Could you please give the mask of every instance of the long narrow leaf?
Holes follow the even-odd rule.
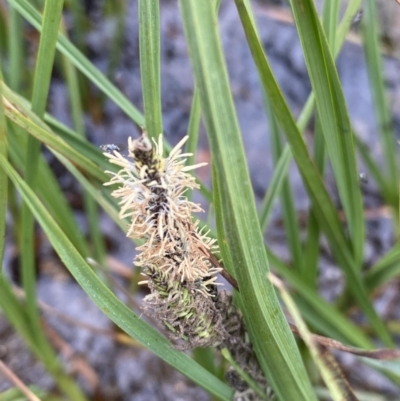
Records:
[[[149,137],[156,139],[163,131],[162,125],[161,104],[160,67],[160,32],[159,9],[159,0],[139,0],[138,4],[139,10],[139,36],[140,64],[143,100],[146,128]]]
[[[270,274],[270,279],[279,290],[281,294],[282,299],[286,306],[295,323],[303,341],[305,342],[315,364],[318,368],[325,383],[334,401],[358,401],[345,378],[341,374],[339,366],[337,365],[329,351],[325,354],[323,350],[314,341],[294,301],[280,280]],[[330,355],[329,359],[325,356]]]
[[[272,287],[265,275],[268,270],[268,262],[258,221],[247,167],[236,116],[228,83],[226,67],[223,59],[220,39],[211,0],[181,0],[180,4],[188,46],[196,83],[199,91],[203,115],[210,143],[215,170],[222,200],[224,226],[228,249],[234,264],[235,274],[240,286],[240,296],[244,307],[243,312],[260,364],[278,397],[283,400],[316,400],[304,369],[298,350]]]
[[[361,268],[363,256],[365,230],[364,223],[363,209],[354,144],[350,122],[342,89],[332,56],[315,8],[313,0],[291,1],[292,8],[313,90],[316,98],[316,103],[321,125],[339,193],[346,217],[353,248],[354,259],[359,268]]]
[[[5,241],[6,220],[7,208],[8,180],[5,171],[0,170],[0,188],[2,189],[0,192],[0,276],[2,271],[4,247]],[[0,155],[7,159],[7,130],[6,121],[5,117],[3,104],[1,100],[2,96],[2,90],[0,85]],[[0,80],[2,77],[2,66],[0,61]]]
[[[292,160],[292,155],[290,147],[286,146],[282,152],[279,158],[274,167],[273,175],[270,181],[269,186],[260,209],[259,215],[260,225],[263,232],[265,231],[277,197],[279,195],[288,171],[290,164]]]
[[[68,59],[67,57],[62,56],[66,79],[69,91],[70,105],[73,123],[76,130],[82,138],[85,138],[84,115],[82,102],[79,88],[79,84],[77,70]],[[93,245],[93,255],[98,262],[98,263],[103,264],[105,257],[105,246],[102,233],[101,232],[98,212],[95,200],[84,191],[83,196],[84,206],[87,217],[88,224],[91,242]],[[62,30],[65,34],[65,27],[63,23]]]
[[[397,184],[399,180],[399,176],[396,149],[396,139],[393,130],[390,109],[387,95],[385,92],[385,83],[383,73],[383,68],[379,44],[379,33],[377,12],[376,11],[377,5],[375,0],[367,0],[365,5],[362,26],[364,48],[367,64],[367,68],[373,94],[374,103],[378,124],[378,130],[383,151],[384,160],[386,164],[386,169],[390,192],[390,196],[391,204],[396,208],[398,201],[398,191]]]
[[[394,279],[400,275],[400,246],[396,245],[373,266],[366,274],[364,278],[365,284],[369,291],[372,291],[390,280]]]
[[[49,211],[63,230],[83,256],[89,256],[87,245],[82,232],[79,228],[77,223],[64,195],[54,175],[43,157],[39,158],[38,174],[41,178],[37,183],[37,195],[42,199]],[[26,139],[24,143],[14,136],[9,136],[9,152],[13,165],[20,171],[24,171],[24,159],[22,149],[26,149]]]
[[[36,123],[32,117],[32,113],[27,110],[21,111],[15,104],[10,102],[7,97],[3,97],[4,101],[6,116],[41,142],[63,154],[70,159],[84,170],[89,172],[92,176],[102,182],[104,182],[106,175],[83,155],[78,152],[49,130],[44,129]]]
[[[282,185],[281,202],[282,213],[288,246],[290,250],[292,259],[292,264],[298,272],[303,273],[304,266],[303,262],[301,241],[299,228],[299,224],[295,207],[292,190],[290,186],[290,182],[288,177],[285,177]],[[281,155],[284,155],[283,148],[283,143],[279,126],[267,96],[263,96],[265,97],[264,101],[268,116],[270,130],[272,154],[276,165]]]
[[[311,206],[307,224],[307,238],[304,247],[304,265],[303,274],[304,280],[312,287],[316,287],[317,283],[318,269],[318,255],[320,244],[320,229],[315,214],[313,205]],[[324,1],[322,15],[323,27],[326,33],[329,43],[331,49],[335,49],[336,37],[336,31],[338,20],[339,4],[339,0]],[[314,158],[316,165],[323,177],[324,173],[326,158],[326,150],[325,143],[318,113],[317,112],[314,133]]]
[[[44,115],[46,107],[55,51],[55,44],[59,27],[63,5],[63,0],[46,0],[44,9],[43,24],[43,29],[40,38],[39,46],[35,69],[32,94],[32,112],[40,118]],[[45,358],[54,359],[54,354],[52,348],[48,346],[47,342],[40,327],[40,320],[39,313],[36,302],[35,257],[35,243],[34,218],[27,205],[23,202],[21,210],[21,236],[20,240],[21,260],[22,282],[26,297],[27,310],[33,327],[33,332]],[[25,180],[32,188],[36,188],[38,162],[40,157],[40,149],[41,143],[34,136],[29,136],[26,149],[25,164]]]

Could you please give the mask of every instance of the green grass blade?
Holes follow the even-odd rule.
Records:
[[[55,46],[63,5],[63,0],[47,0],[45,3],[43,21],[43,28],[40,39],[33,84],[32,97],[32,112],[41,118],[44,114],[46,106],[55,52]],[[21,236],[20,240],[21,260],[22,282],[26,297],[27,309],[36,339],[46,358],[50,360],[55,358],[51,348],[47,346],[46,340],[40,327],[39,313],[36,302],[35,255],[35,247],[34,218],[27,205],[23,202],[21,210]],[[32,136],[29,136],[26,150],[25,167],[25,180],[32,188],[36,188],[38,162],[40,155],[40,142]]]
[[[318,293],[316,289],[312,288],[304,282],[302,278],[280,260],[271,250],[267,248],[267,252],[271,265],[278,274],[283,278],[288,281],[297,293],[296,298],[307,321],[319,330],[325,335],[362,348],[371,349],[375,346],[366,336],[361,329],[340,312],[331,304],[322,298]]]
[[[245,157],[228,82],[226,67],[223,59],[221,45],[212,1],[181,0],[180,5],[188,46],[196,83],[200,94],[201,106],[209,140],[224,212],[224,226],[227,243],[234,265],[235,276],[240,284],[240,297],[243,302],[243,310],[250,336],[256,351],[260,364],[278,397],[283,400],[315,400],[314,394],[300,357],[298,350],[272,287],[265,275],[268,270],[268,264],[254,202],[250,179],[245,161]]]
[[[121,229],[122,231],[126,231],[127,226],[128,222],[125,220],[121,220],[119,216],[119,208],[115,201],[115,198],[110,197],[108,198],[105,193],[106,189],[103,187],[99,188],[94,185],[81,172],[66,158],[60,154],[56,153],[55,155],[68,170],[79,182],[85,190],[92,198],[92,199],[98,203]]]
[[[354,0],[347,2],[347,6],[342,19],[338,27],[337,32],[335,43],[335,50],[334,52],[336,58],[344,42],[345,38],[353,23],[355,17],[359,11],[362,4],[362,0]]]
[[[9,67],[8,80],[10,87],[14,90],[19,90],[20,87],[22,74],[24,70],[23,61],[24,44],[22,34],[23,36],[23,31],[22,18],[14,9],[10,9],[10,23],[8,35],[8,47],[9,53],[10,63]]]
[[[397,244],[386,254],[379,260],[376,263],[366,274],[364,278],[366,287],[372,292],[380,286],[397,277],[400,275],[400,245]]]
[[[292,8],[313,90],[316,98],[316,104],[329,157],[335,177],[337,186],[348,224],[355,262],[361,268],[363,257],[365,231],[362,201],[352,131],[343,93],[332,55],[322,29],[313,1],[309,0],[291,1]]]
[[[89,173],[93,178],[97,179],[101,182],[104,182],[107,177],[104,172],[82,154],[77,151],[69,145],[62,139],[48,129],[43,128],[44,124],[39,122],[32,112],[24,108],[24,103],[15,104],[6,92],[6,88],[4,85],[3,87],[5,98],[5,112],[7,117],[29,133],[30,134],[44,144],[71,159],[78,166]]]
[[[57,41],[57,49],[68,58],[75,66],[80,71],[112,100],[134,121],[140,126],[145,126],[144,117],[132,104],[122,92],[103,74],[67,39],[59,33]],[[27,0],[8,0],[11,6],[15,8],[22,16],[38,30],[41,31],[42,19],[40,15]]]
[[[333,401],[354,400],[353,393],[350,387],[349,388],[345,378],[336,372],[323,356],[324,350],[315,343],[294,301],[282,283],[277,277],[271,276],[270,279],[279,290],[281,294],[281,297],[294,321],[301,337],[305,344],[328,389]]]
[[[303,277],[310,287],[316,287],[317,283],[320,240],[320,229],[315,215],[314,208],[311,204],[308,218],[307,227],[307,238],[304,245],[304,262]],[[339,1],[335,0],[334,1],[324,0],[322,15],[323,27],[326,33],[329,43],[330,49],[335,49],[337,22],[338,24]],[[317,113],[314,134],[314,158],[316,165],[322,176],[324,176],[326,154],[325,143],[319,118]]]
[[[42,178],[38,180],[36,189],[38,195],[43,201],[49,211],[63,230],[83,256],[88,256],[89,254],[86,242],[81,231],[78,226],[73,214],[53,174],[45,160],[41,157],[39,160],[38,171],[38,176]],[[24,160],[23,149],[26,149],[26,141],[18,141],[15,135],[10,135],[9,140],[9,154],[14,166],[20,171],[24,171]]]
[[[226,219],[226,215],[225,211],[223,207],[223,203],[221,191],[218,180],[215,166],[213,163],[212,168],[213,194],[213,204],[215,208],[215,219],[219,249],[222,259],[224,263],[224,268],[235,278],[235,271],[233,261],[230,253],[224,228],[224,222]]]
[[[358,265],[355,262],[351,253],[336,210],[326,190],[321,177],[310,157],[307,148],[289,109],[277,84],[273,74],[247,10],[242,0],[235,0],[244,29],[258,70],[265,90],[272,102],[274,112],[282,129],[285,133],[295,159],[312,202],[316,207],[316,216],[329,240],[332,251],[345,274],[353,295],[377,332],[386,345],[393,345],[392,340],[386,328],[374,309],[362,284]]]
[[[400,364],[399,360],[376,360],[368,358],[360,357],[358,358],[367,365],[371,367],[380,372],[389,378],[394,383],[400,386]]]
[[[46,1],[44,11],[43,22],[35,71],[32,96],[32,110],[40,117],[44,115],[46,107],[48,93],[50,85],[51,74],[53,67],[53,63],[56,46],[57,36],[60,24],[63,5],[63,0],[55,0],[51,1]]]
[[[228,387],[191,359],[185,353],[175,350],[171,345],[169,341],[152,328],[117,298],[100,280],[95,274],[92,269],[71,243],[32,191],[4,158],[0,156],[0,164],[19,191],[35,216],[61,260],[89,296],[104,313],[122,329],[132,337],[148,348],[159,357],[180,371],[189,378],[222,400],[230,401],[232,392]]]
[[[377,184],[383,196],[390,205],[395,206],[392,202],[393,202],[393,195],[394,191],[391,187],[390,183],[385,177],[380,166],[373,160],[369,147],[356,135],[354,135],[355,143],[360,156],[368,169],[370,174]]]
[[[304,264],[305,266],[303,278],[311,288],[316,288],[318,276],[318,267],[320,244],[320,229],[318,221],[316,217],[315,208],[312,204],[310,210],[307,225],[307,238],[304,247]],[[326,154],[325,147],[325,143],[318,116],[316,116],[316,120],[314,132],[314,160],[317,168],[322,176],[324,176]]]
[[[158,136],[163,132],[162,124],[161,103],[160,64],[160,32],[159,9],[159,0],[139,0],[138,6],[139,8],[139,40],[140,62],[141,77],[145,120],[145,127],[150,138],[157,140]]]
[[[273,207],[277,198],[281,191],[284,181],[287,176],[287,172],[289,168],[290,164],[292,160],[292,155],[290,147],[286,146],[285,147],[280,156],[274,167],[274,171],[268,187],[268,189],[261,205],[259,215],[260,225],[263,233],[266,230]]]
[[[322,21],[323,27],[331,49],[335,49],[336,35],[337,27],[339,12],[340,0],[325,0],[323,4]]]
[[[292,190],[291,190],[289,178],[285,177],[282,185],[281,200],[282,214],[285,227],[286,236],[292,259],[292,266],[301,274],[303,274],[304,267],[302,253],[302,247],[297,215],[294,203]],[[280,157],[283,153],[283,143],[279,126],[267,96],[265,94],[264,99],[264,103],[267,110],[270,130],[272,154],[275,166],[277,164]]]
[[[0,277],[2,272],[3,258],[5,242],[6,220],[7,214],[7,210],[8,180],[5,171],[0,170],[0,189],[1,187],[0,196]],[[2,99],[2,90],[0,85],[0,155],[7,159],[7,128],[6,121]],[[2,79],[2,70],[1,59],[0,62],[0,79]]]
[[[186,144],[185,153],[189,153],[193,155],[188,157],[187,158],[186,165],[195,165],[195,154],[197,149],[201,116],[201,110],[199,94],[196,88],[194,90],[188,126],[187,133],[189,137]],[[188,190],[185,194],[190,201],[192,198],[192,190]]]
[[[76,130],[82,138],[85,138],[84,115],[80,93],[77,71],[70,61],[64,55],[62,59],[67,83],[69,91],[70,107],[72,116],[73,124]],[[101,266],[104,262],[106,251],[102,233],[100,227],[99,217],[95,200],[84,191],[83,195],[85,212],[86,212],[91,241],[93,246],[93,256]],[[65,35],[65,28],[63,24],[62,30]]]
[[[399,183],[399,176],[396,149],[397,149],[396,140],[393,130],[391,114],[387,95],[385,92],[385,85],[381,55],[379,43],[379,32],[377,12],[377,5],[375,0],[367,0],[364,9],[364,13],[362,21],[362,27],[364,50],[366,58],[369,77],[373,94],[374,106],[378,123],[378,130],[383,151],[383,158],[386,163],[386,171],[389,184],[391,205],[397,208],[398,202],[398,189],[396,183]]]

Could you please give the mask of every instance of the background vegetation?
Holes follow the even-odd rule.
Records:
[[[376,291],[398,277],[400,270],[400,247],[398,242],[373,266],[366,271],[364,264],[366,229],[358,156],[368,167],[368,173],[378,186],[384,203],[390,210],[394,231],[398,232],[399,210],[399,179],[396,142],[385,91],[375,0],[365,0],[361,32],[379,129],[377,139],[383,150],[385,166],[378,165],[352,128],[335,62],[362,0],[350,1],[343,16],[339,18],[340,0],[326,0],[320,16],[312,0],[291,0],[290,5],[303,50],[313,90],[299,118],[295,120],[280,89],[258,36],[249,0],[235,0],[241,23],[263,88],[273,144],[275,170],[260,210],[256,208],[217,23],[218,1],[179,0],[179,6],[196,87],[194,91],[188,134],[188,149],[196,152],[200,115],[204,122],[211,152],[213,171],[213,190],[202,189],[215,210],[217,235],[225,268],[241,285],[235,296],[244,317],[261,366],[279,400],[315,400],[329,392],[332,399],[353,399],[343,381],[337,379],[336,366],[328,363],[303,325],[303,318],[312,331],[366,351],[379,347],[395,348],[398,324],[388,325],[377,312],[374,303]],[[50,0],[44,1],[9,0],[0,10],[1,81],[0,130],[0,238],[4,238],[6,227],[19,249],[22,293],[18,291],[4,271],[0,278],[0,309],[54,379],[62,394],[57,399],[86,400],[87,396],[60,362],[42,329],[36,287],[34,220],[38,223],[62,262],[93,301],[122,330],[218,399],[231,400],[232,391],[217,372],[220,362],[209,350],[195,352],[193,357],[173,348],[163,336],[116,296],[113,283],[99,266],[104,265],[106,252],[98,220],[99,209],[103,209],[123,230],[125,223],[118,218],[118,206],[103,183],[109,180],[104,171],[112,169],[98,148],[85,139],[84,114],[89,100],[87,93],[88,82],[117,104],[138,126],[145,126],[151,138],[163,131],[161,106],[159,5],[157,0],[139,0],[140,59],[144,114],[140,112],[114,84],[90,62],[84,53],[83,36],[86,28],[79,1]],[[43,144],[65,167],[84,188],[84,204],[90,230],[90,241],[83,237],[67,199],[41,152]],[[325,238],[346,282],[344,291],[335,304],[328,303],[318,291],[318,264],[321,238]],[[54,63],[61,63],[69,90],[73,127],[67,127],[45,112]],[[263,238],[273,207],[280,198],[292,263],[290,267],[269,249]],[[297,164],[310,201],[306,238],[301,236],[291,188],[287,177],[291,161]],[[23,21],[27,21],[41,33],[32,73],[25,65],[30,57],[24,50]],[[400,386],[400,364],[362,360]],[[327,190],[323,177],[327,164],[332,167],[341,207],[337,207]],[[75,16],[76,44],[67,38],[62,17],[63,6]],[[286,282],[290,292],[276,292],[268,276],[270,268]],[[281,305],[291,313],[307,346],[294,338]],[[303,133],[312,115],[315,119],[314,149],[307,147]],[[32,386],[26,390],[28,398],[56,399]],[[110,12],[124,16],[119,2],[105,2]],[[351,318],[350,310],[359,310],[366,320],[362,326]],[[391,399],[372,394],[361,393],[359,399]],[[5,399],[18,399],[18,393],[9,391],[1,395]],[[313,359],[318,372],[303,369]],[[22,79],[29,81],[31,88],[22,90]],[[116,53],[123,51],[116,36]],[[0,255],[6,242],[0,241]]]

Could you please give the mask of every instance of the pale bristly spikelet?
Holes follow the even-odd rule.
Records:
[[[138,140],[128,140],[128,158],[124,158],[119,152],[105,153],[111,162],[121,167],[119,173],[107,172],[113,176],[106,185],[120,185],[111,194],[119,199],[120,217],[129,220],[127,236],[136,239],[140,238],[145,239],[145,243],[137,248],[139,252],[135,259],[135,264],[141,267],[144,274],[148,276],[147,283],[152,292],[145,299],[145,310],[164,320],[164,324],[173,332],[175,337],[184,339],[192,343],[209,341],[216,343],[222,329],[218,325],[218,318],[212,298],[215,292],[216,276],[220,269],[211,265],[208,254],[217,250],[216,242],[199,229],[199,222],[192,220],[193,213],[202,212],[201,207],[185,198],[186,189],[194,189],[199,187],[194,178],[188,171],[201,167],[204,163],[193,166],[185,166],[186,158],[191,155],[182,153],[181,149],[188,137],[183,138],[170,153],[167,159],[163,157],[162,135],[153,145],[145,132]]]

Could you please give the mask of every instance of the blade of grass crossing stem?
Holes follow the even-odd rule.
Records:
[[[2,273],[3,258],[5,242],[6,220],[7,211],[7,207],[8,181],[7,176],[4,170],[0,169],[0,189],[1,187],[0,196],[0,277]],[[0,85],[0,154],[7,160],[7,128],[6,121],[2,99],[2,90]],[[0,79],[2,79],[2,65],[0,59]]]
[[[139,40],[140,62],[141,79],[143,96],[143,101],[145,120],[145,127],[150,138],[157,140],[158,136],[163,132],[162,125],[160,76],[160,32],[159,9],[159,0],[139,0],[138,4],[139,22]]]
[[[20,304],[13,293],[11,288],[5,277],[0,277],[0,291],[2,295],[0,298],[0,305],[5,314],[12,325],[38,359],[42,362],[45,368],[50,374],[59,388],[70,400],[83,401],[87,401],[87,399],[75,381],[75,380],[63,372],[63,368],[56,355],[51,358],[46,357],[42,347],[38,348],[36,337],[32,331],[30,323],[30,319],[27,313],[25,306]]]
[[[181,0],[180,4],[185,33],[197,87],[199,91],[203,115],[212,153],[212,157],[224,209],[224,229],[231,258],[234,262],[235,275],[240,285],[240,292],[244,307],[243,312],[247,319],[249,332],[261,366],[278,397],[283,400],[315,400],[314,394],[300,357],[298,349],[281,309],[275,293],[265,276],[268,266],[263,240],[258,222],[250,180],[247,168],[237,120],[229,87],[226,68],[222,54],[222,48],[217,27],[217,23],[211,0],[198,1],[194,0]]]
[[[44,122],[36,117],[30,110],[30,103],[24,98],[11,91],[2,81],[0,83],[3,87],[5,97],[7,98],[11,105],[17,106],[9,110],[9,114],[15,113],[16,115],[18,110],[27,116],[30,120],[44,129],[51,132],[48,127],[53,128],[55,133],[68,143],[79,154],[84,155],[102,170],[109,169],[110,171],[113,167],[104,156],[98,147],[95,146],[86,140],[77,132],[68,127],[50,115],[46,113],[44,117]],[[25,123],[19,120],[18,124],[24,128],[27,127]],[[16,117],[12,118],[10,114],[8,118],[16,119]],[[45,141],[45,139],[41,137],[41,141]],[[81,169],[85,169],[81,165]]]
[[[359,270],[362,265],[365,233],[363,209],[354,144],[351,126],[342,89],[334,63],[316,11],[314,2],[310,0],[291,1],[293,12],[313,90],[316,98],[316,104],[326,144],[327,150],[334,174],[339,194],[345,213],[355,261]]]
[[[328,389],[331,396],[334,401],[352,401],[357,400],[343,375],[339,372],[332,369],[332,364],[326,362],[326,358],[323,357],[323,351],[314,341],[311,336],[311,334],[303,320],[295,303],[281,281],[276,277],[270,274],[270,279],[279,290],[283,301],[284,302],[298,329],[302,339],[305,343]],[[334,366],[338,368],[338,366],[335,362]]]
[[[312,202],[316,205],[317,218],[329,240],[332,251],[345,274],[352,293],[365,313],[381,339],[389,346],[393,344],[392,340],[382,321],[376,313],[370,301],[362,284],[359,270],[350,251],[343,229],[336,210],[325,187],[321,177],[310,157],[307,148],[275,79],[248,12],[242,0],[235,0],[251,51],[266,92],[273,101],[271,103],[279,123],[286,136]]]
[[[312,320],[309,321],[313,324],[317,322],[316,326],[327,336],[333,336],[337,339],[354,345],[363,348],[372,349],[374,345],[363,332],[361,329],[352,322],[332,305],[322,298],[318,293],[316,289],[311,288],[288,266],[283,263],[271,250],[267,248],[267,253],[271,264],[280,276],[289,282],[297,292],[302,302],[299,306],[306,305],[302,309],[302,313],[311,310]]]
[[[144,116],[132,104],[124,94],[103,74],[64,36],[59,33],[57,41],[57,49],[68,58],[75,66],[80,71],[112,100],[139,126],[145,126]],[[27,0],[8,0],[9,4],[13,7],[30,23],[40,32],[42,28],[42,17]]]
[[[63,5],[63,0],[46,0],[44,9],[43,28],[40,38],[35,70],[32,94],[32,111],[41,118],[44,114],[45,110],[53,65],[55,51],[55,47]],[[26,295],[26,303],[27,309],[36,338],[40,347],[49,359],[53,358],[52,352],[51,348],[47,346],[46,341],[40,326],[39,313],[36,303],[35,250],[35,245],[34,218],[27,205],[24,202],[21,209],[21,235],[20,242],[21,256],[22,278],[23,287]],[[28,185],[33,189],[36,187],[37,173],[37,167],[40,154],[40,142],[32,136],[29,136],[26,150],[25,169],[25,179]]]
[[[384,160],[386,161],[386,170],[389,183],[388,187],[391,191],[390,204],[397,208],[398,204],[398,191],[397,184],[399,181],[399,176],[397,158],[396,152],[397,146],[393,130],[391,114],[387,96],[385,92],[385,83],[379,41],[379,31],[377,13],[376,9],[377,5],[375,0],[366,0],[364,7],[364,12],[362,22],[363,45],[367,63],[367,68],[373,94],[374,103],[378,125],[378,130],[383,151]]]
[[[123,330],[132,337],[148,348],[155,354],[208,391],[223,400],[230,401],[232,394],[231,389],[189,358],[186,354],[173,348],[168,340],[151,327],[124,304],[100,281],[91,268],[71,243],[32,191],[19,176],[12,167],[4,158],[0,156],[0,164],[19,191],[35,216],[61,260],[69,270],[83,289],[101,310],[115,323]]]
[[[73,123],[76,130],[82,138],[85,138],[84,117],[82,104],[79,87],[77,71],[67,57],[63,56],[62,58],[67,84],[69,91],[70,107]],[[87,218],[91,241],[93,246],[94,256],[96,260],[100,265],[104,264],[106,250],[100,227],[100,222],[96,202],[85,190],[83,194],[84,202],[84,206]],[[63,22],[62,27],[62,32],[66,35],[65,27]]]
[[[292,259],[292,264],[297,271],[302,275],[304,270],[302,248],[300,240],[300,235],[296,210],[294,204],[292,190],[291,190],[289,178],[285,177],[282,187],[281,198],[281,206],[286,236]],[[264,93],[264,104],[267,111],[269,123],[271,142],[272,154],[275,166],[277,164],[280,157],[283,153],[283,143],[280,130],[275,116],[272,109],[268,98]]]

